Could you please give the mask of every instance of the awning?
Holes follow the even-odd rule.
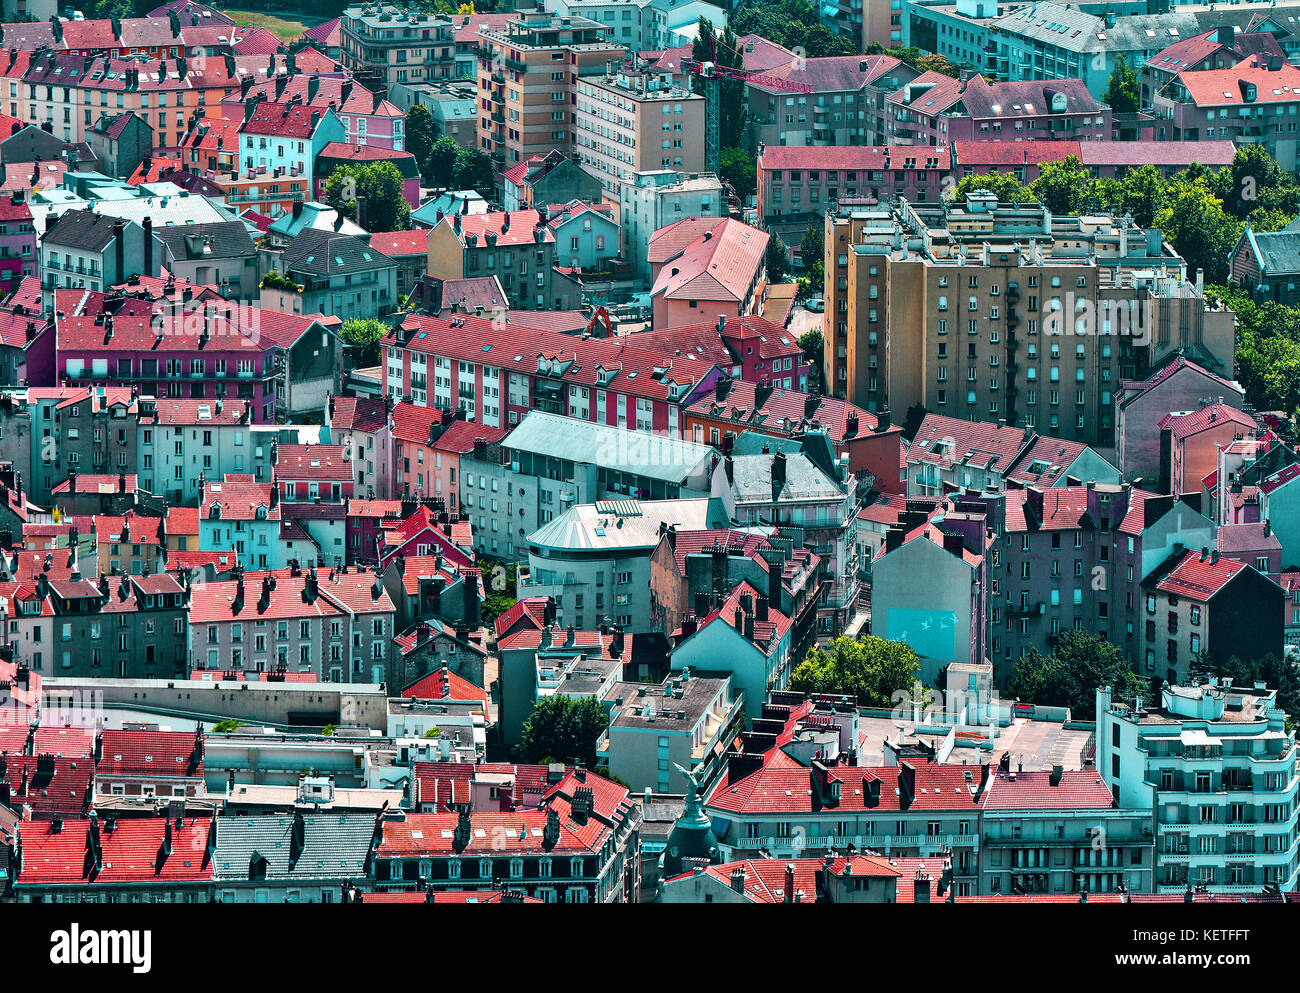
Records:
[[[729,829],[731,821],[727,818],[721,817],[714,817],[711,821],[711,828],[716,837],[720,839],[725,837]]]
[[[1185,730],[1180,735],[1180,741],[1183,746],[1207,746],[1222,745],[1221,739],[1208,736],[1204,730],[1198,729],[1193,730]]]

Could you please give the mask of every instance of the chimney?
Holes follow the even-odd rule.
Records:
[[[783,896],[783,902],[790,903],[794,902],[795,873],[795,867],[793,863],[787,863],[785,867],[785,884]]]
[[[744,866],[737,866],[731,870],[731,887],[734,892],[742,894],[745,892],[746,876],[746,872]]]

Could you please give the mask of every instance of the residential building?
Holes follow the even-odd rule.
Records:
[[[1130,220],[1053,217],[1040,206],[998,205],[990,194],[972,193],[959,202],[926,205],[899,203],[890,212],[841,207],[845,223],[827,222],[827,283],[837,280],[827,311],[827,380],[834,392],[871,411],[909,409],[917,403],[948,417],[1004,422],[1105,449],[1114,444],[1114,394],[1121,382],[1143,376],[1181,350],[1226,379],[1232,378],[1232,312],[1207,300],[1158,231],[1138,229]],[[918,244],[909,239],[896,251],[889,240],[905,229],[926,232]]]
[[[351,6],[345,9],[339,24],[341,57],[344,65],[361,80],[372,82],[379,92],[401,83],[453,78],[456,74],[456,47],[452,20],[444,15],[412,11],[387,4]]]
[[[522,211],[456,215],[443,218],[433,229],[428,240],[428,274],[445,280],[498,275],[512,308],[527,310],[567,309],[567,302],[556,299],[552,276],[557,250],[554,233],[547,225],[545,216],[538,209]]]
[[[676,81],[672,73],[654,69],[635,56],[631,62],[610,63],[605,74],[584,76],[577,81],[574,115],[574,149],[578,161],[600,180],[606,196],[617,201],[623,183],[631,181],[635,173],[655,169],[694,172],[704,169],[704,143],[692,138],[704,132],[704,97]]]
[[[659,686],[618,682],[607,701],[612,704],[609,726],[598,741],[597,755],[615,776],[633,791],[689,792],[692,786],[680,770],[693,770],[702,763],[710,763],[743,726],[744,701],[732,687],[731,676],[691,672],[685,669]]]
[[[260,273],[258,251],[242,221],[187,225],[182,227],[159,227],[153,234],[159,243],[160,263],[173,277],[187,280],[195,286],[214,286],[225,299],[250,302],[257,298]]]
[[[466,419],[490,427],[510,427],[533,409],[646,432],[682,437],[682,410],[699,390],[710,390],[720,373],[710,362],[632,346],[623,339],[590,339],[469,316],[438,318],[411,315],[384,340],[385,388],[395,398],[410,396],[416,404],[448,411],[464,409]]]
[[[668,500],[710,497],[720,459],[708,445],[604,425],[535,409],[508,433],[457,420],[434,444],[437,451],[460,468],[460,513],[473,523],[480,552],[515,561],[528,555],[527,536],[576,505],[605,500]],[[608,608],[603,591],[597,591],[594,605],[597,618]],[[471,441],[458,452],[446,450],[457,436]]]
[[[478,147],[489,155],[500,173],[536,155],[544,156],[551,151],[573,152],[577,131],[572,115],[577,101],[579,79],[603,75],[610,60],[621,60],[627,48],[613,40],[611,29],[586,17],[558,17],[540,9],[515,13],[501,26],[480,28]]]
[[[602,194],[602,181],[581,166],[571,157],[555,149],[545,155],[533,156],[502,173],[503,206],[506,213],[529,209],[536,210],[551,204],[569,203],[576,200],[592,203],[600,202]]]
[[[766,278],[765,256],[769,240],[767,233],[730,218],[716,220],[689,218],[654,232],[649,242],[649,258],[653,283],[650,293],[653,311],[652,326],[656,328],[680,327],[732,316],[744,317],[754,312],[759,302],[761,284]]]
[[[191,594],[189,655],[195,668],[228,671],[313,673],[320,682],[377,683],[386,681],[394,627],[394,604],[381,584],[366,569],[334,569],[325,577],[316,570],[295,568],[241,574],[237,578],[194,587]]]
[[[241,564],[258,569],[279,568],[280,526],[279,487],[270,481],[258,483],[250,473],[225,476],[215,481],[201,479],[199,490],[199,551],[234,550]]]
[[[102,291],[126,281],[130,275],[158,276],[162,262],[162,252],[152,252],[153,234],[138,224],[85,210],[72,210],[60,216],[52,226],[47,226],[40,240],[40,270],[46,311],[53,311],[54,291],[58,288],[83,288],[92,291]]]
[[[143,161],[150,156],[155,147],[152,129],[146,121],[134,112],[129,111],[119,115],[101,115],[93,127],[85,131],[85,140],[95,154],[99,169],[111,176],[122,178],[130,176]]]
[[[811,58],[797,58],[745,80],[749,148],[757,150],[767,146],[866,146],[887,144],[886,96],[917,78],[919,72],[891,55],[877,54]]]
[[[678,530],[699,530],[726,524],[728,516],[723,500],[696,498],[662,501],[612,500],[576,505],[527,536],[529,551],[529,575],[519,583],[519,596],[554,598],[557,622],[581,629],[604,615],[631,633],[643,633],[653,629],[648,598],[637,591],[649,588],[650,557],[662,537],[661,525],[676,526]]]
[[[246,107],[247,114],[240,130],[240,156],[245,170],[260,175],[303,177],[307,190],[315,190],[315,165],[317,158],[330,143],[347,141],[347,131],[333,108],[313,109],[303,103],[264,101],[251,101]]]
[[[1291,307],[1300,301],[1297,283],[1300,278],[1300,234],[1289,225],[1281,231],[1269,232],[1257,232],[1247,223],[1229,259],[1231,281],[1248,292],[1259,302],[1273,301]]]
[[[1062,137],[1084,141],[1110,141],[1114,136],[1111,109],[1093,98],[1082,79],[988,83],[980,74],[963,81],[931,70],[919,75],[885,98],[887,141],[893,145],[946,145],[959,140],[1038,140]]]
[[[1119,466],[1126,480],[1137,482],[1144,480],[1153,486],[1160,479],[1168,457],[1163,454],[1161,421],[1172,412],[1193,410],[1215,397],[1218,403],[1240,408],[1245,402],[1244,391],[1240,385],[1212,372],[1180,353],[1172,356],[1143,380],[1123,381],[1115,392],[1115,409],[1116,437]]]
[[[629,801],[627,789],[579,768],[435,763],[426,774],[430,788],[420,787],[420,795],[435,797],[436,813],[393,812],[380,819],[373,857],[375,888],[389,892],[414,889],[422,881],[436,893],[446,890],[493,889],[509,878],[511,888],[550,903],[623,903],[637,900],[640,867],[639,806]],[[453,812],[440,797],[458,794],[468,797],[468,804]]]
[[[1157,425],[1161,433],[1161,461],[1158,490],[1180,496],[1200,493],[1204,477],[1215,468],[1219,449],[1248,436],[1262,433],[1254,417],[1225,402],[1210,402],[1190,410],[1172,411],[1159,421]]]
[[[674,170],[661,169],[635,173],[623,182],[619,190],[619,218],[625,257],[633,263],[635,278],[647,282],[651,280],[649,253],[650,243],[656,232],[685,218],[722,218],[724,208],[721,183],[712,173],[681,173]]]
[[[1294,733],[1288,732],[1273,689],[1232,687],[1213,678],[1205,685],[1172,684],[1162,687],[1158,707],[1139,699],[1131,703],[1114,699],[1109,686],[1097,689],[1097,768],[1121,806],[1155,812],[1155,892],[1180,893],[1202,885],[1212,892],[1245,894],[1273,885],[1285,893],[1295,890],[1297,879],[1297,835],[1294,813],[1296,785]]]
[[[553,233],[555,244],[554,252],[556,264],[578,275],[592,275],[613,271],[619,260],[619,224],[614,220],[614,207],[608,203],[590,204],[579,201],[573,201],[555,205],[547,213],[547,224]]]
[[[900,515],[899,524],[887,530],[882,554],[878,554],[871,565],[872,635],[907,643],[920,658],[919,680],[929,687],[952,664],[979,665],[991,657],[986,625],[994,605],[990,587],[997,563],[992,537],[988,537],[983,508],[966,508],[960,503],[952,514],[932,517],[925,512],[909,510]],[[995,657],[994,684],[1004,685],[1009,675]]]
[[[830,149],[816,145],[765,145],[758,147],[758,216],[763,222],[790,223],[822,216],[842,199],[869,197],[876,200],[901,198],[920,203],[938,201],[951,172],[948,149],[923,150],[892,146],[846,145]]]
[[[325,314],[341,318],[375,318],[391,312],[398,306],[396,283],[398,267],[396,262],[363,240],[345,233],[308,228],[298,234],[275,261],[277,278],[262,280],[260,302],[263,308],[287,314]]]
[[[7,294],[18,286],[22,279],[39,275],[38,270],[37,241],[30,208],[22,201],[11,196],[0,199],[0,292]],[[16,383],[22,380],[8,380]]]
[[[855,609],[859,590],[856,551],[853,535],[858,496],[858,478],[849,471],[847,457],[842,457],[832,465],[819,464],[802,451],[788,454],[781,449],[769,454],[739,455],[723,459],[734,505],[733,519],[742,527],[769,522],[803,530],[803,544],[815,552],[825,565],[827,584],[818,611],[818,633],[834,635],[844,630]]]

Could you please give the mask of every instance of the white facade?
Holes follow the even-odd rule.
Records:
[[[649,281],[650,275],[648,255],[650,237],[660,228],[689,217],[723,217],[721,182],[711,173],[687,174],[669,170],[635,172],[629,180],[620,185],[620,218],[625,256],[635,262],[637,278]]]
[[[1155,810],[1155,892],[1184,892],[1188,886],[1204,886],[1214,893],[1257,893],[1270,884],[1291,892],[1297,887],[1297,786],[1295,733],[1285,731],[1285,717],[1272,690],[1217,686],[1213,680],[1206,686],[1164,686],[1160,708],[1143,709],[1136,701],[1114,701],[1109,686],[1097,690],[1097,767],[1122,807]]]

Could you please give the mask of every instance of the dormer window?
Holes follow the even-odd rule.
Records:
[[[221,515],[221,508],[219,504],[213,504],[210,508],[210,519],[219,519]]]

